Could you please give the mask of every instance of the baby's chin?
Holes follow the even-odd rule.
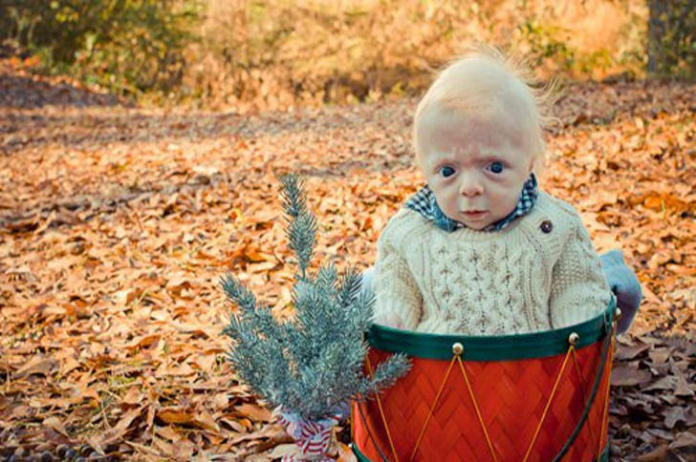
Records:
[[[485,222],[487,223],[480,223],[478,222],[474,223],[470,223],[463,221],[460,222],[463,224],[469,229],[477,231],[480,231],[484,229],[492,223]]]

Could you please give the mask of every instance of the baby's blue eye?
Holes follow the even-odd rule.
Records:
[[[494,161],[496,162],[492,162],[489,166],[489,170],[494,173],[500,173],[503,171],[504,167],[502,163],[498,161]]]
[[[440,174],[445,178],[450,176],[454,174],[455,172],[453,168],[448,166],[447,166],[440,168]]]

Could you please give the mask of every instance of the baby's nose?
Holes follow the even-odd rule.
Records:
[[[479,178],[474,174],[461,174],[461,180],[459,190],[460,194],[467,196],[473,196],[477,195],[482,194],[483,190],[483,185]]]

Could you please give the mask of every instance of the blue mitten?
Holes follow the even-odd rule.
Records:
[[[600,256],[602,268],[609,285],[617,298],[617,306],[621,309],[622,315],[618,322],[617,329],[617,333],[622,333],[627,330],[637,313],[642,297],[642,292],[640,284],[634,272],[626,264],[624,260],[623,253],[619,250],[612,250]]]

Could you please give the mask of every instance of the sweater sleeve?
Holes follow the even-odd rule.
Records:
[[[611,292],[601,267],[601,263],[598,255],[595,251],[589,236],[577,213],[573,210],[573,225],[567,240],[552,271],[551,291],[549,303],[551,328],[559,328],[585,321],[600,313],[605,309],[611,298]]]
[[[396,216],[387,226],[380,236],[378,243],[378,250],[373,287],[376,298],[374,308],[374,316],[372,320],[376,323],[411,330],[415,329],[421,317],[422,311],[422,296],[405,259],[400,253],[398,236],[402,234],[401,226],[403,222]]]

